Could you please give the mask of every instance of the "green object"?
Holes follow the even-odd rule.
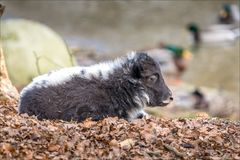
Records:
[[[188,24],[187,29],[188,27],[188,31],[189,30],[192,32],[199,32],[199,28],[197,24],[193,23],[189,23],[191,24]]]
[[[182,58],[184,49],[181,47],[174,45],[166,45],[163,47],[171,51],[174,55],[175,56],[178,58]]]
[[[42,74],[50,71],[51,70],[72,66],[70,54],[68,52],[66,45],[59,35],[48,27],[40,23],[28,20],[20,19],[10,19],[2,21],[1,26],[1,37],[3,45],[3,50],[5,55],[7,67],[12,81],[16,86],[21,86],[25,85],[31,81],[33,77],[39,75],[39,71]]]
[[[224,10],[227,14],[231,14],[231,5],[228,3],[224,4],[223,7]]]

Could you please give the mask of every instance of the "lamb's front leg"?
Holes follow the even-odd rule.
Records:
[[[109,106],[105,105],[80,105],[77,109],[76,111],[75,118],[79,123],[87,118],[91,118],[94,122],[95,121],[101,120],[108,117],[115,117],[127,119],[127,113],[125,111],[121,110],[117,110]]]
[[[98,112],[98,108],[96,106],[88,105],[81,105],[76,108],[76,112],[74,118],[76,120],[79,122],[83,121],[88,118],[90,118],[94,121],[97,121],[105,118],[106,116],[107,118],[107,114],[104,112]]]
[[[148,118],[149,118],[149,114],[148,114],[143,110],[141,110],[137,116],[137,119],[141,119],[145,117]]]

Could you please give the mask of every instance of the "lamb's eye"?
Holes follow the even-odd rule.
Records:
[[[148,77],[148,82],[151,83],[155,83],[158,79],[158,75],[152,75]]]

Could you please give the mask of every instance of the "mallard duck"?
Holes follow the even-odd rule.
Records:
[[[193,23],[190,23],[187,27],[188,29],[191,33],[193,37],[194,44],[195,46],[199,46],[201,43],[214,44],[231,43],[235,41],[240,36],[239,27],[225,28],[220,28],[218,29],[213,27],[209,27],[209,29],[203,30],[200,29],[197,24]]]
[[[195,99],[195,103],[193,107],[196,109],[208,109],[209,107],[209,103],[206,98],[206,94],[205,96],[204,93],[200,90],[197,88],[192,92],[191,93],[191,94],[194,98]]]
[[[227,4],[224,4],[220,12],[219,11],[218,20],[220,24],[232,24],[239,23],[240,19],[239,7],[237,5],[233,4],[225,3]]]
[[[173,57],[174,62],[177,68],[179,73],[181,74],[186,70],[188,63],[187,63],[190,58],[191,60],[192,54],[189,50],[185,49],[182,47],[174,45],[168,44],[169,45],[164,44],[160,44],[160,48],[165,49],[171,52],[171,53]]]
[[[174,76],[178,79],[184,72],[187,69],[188,63],[192,55],[192,53],[186,49],[183,48],[179,46],[166,44],[161,43],[161,44],[154,48],[141,50],[141,51],[145,51],[156,60],[158,61],[161,66],[162,73],[168,76]]]
[[[175,90],[175,102],[174,106],[176,107],[190,109],[195,109],[208,110],[209,108],[209,101],[207,99],[207,95],[199,89],[197,88],[191,91],[192,90],[182,89],[184,88],[180,88]]]

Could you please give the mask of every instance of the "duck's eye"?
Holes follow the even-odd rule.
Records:
[[[159,75],[155,74],[148,77],[148,82],[150,83],[154,83],[158,80],[158,76]]]

